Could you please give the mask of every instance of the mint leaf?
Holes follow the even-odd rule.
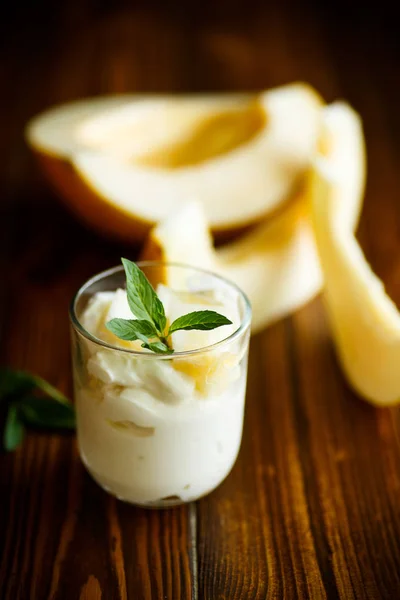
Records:
[[[44,427],[67,428],[73,428],[75,424],[74,407],[62,393],[42,378],[23,371],[15,371],[7,369],[0,369],[0,400],[8,405],[8,412],[3,434],[3,445],[9,451],[14,449],[22,442],[24,435],[24,428],[23,423]],[[37,392],[43,392],[47,397],[33,395]]]
[[[40,377],[31,375],[33,381],[36,387],[42,391],[48,396],[54,400],[62,404],[67,404],[65,405],[72,406],[68,398],[56,388]]]
[[[15,404],[11,404],[9,408],[4,429],[3,436],[3,442],[4,448],[8,451],[13,451],[20,445],[23,440],[25,431],[24,427],[19,418],[17,406]]]
[[[0,370],[0,400],[3,398],[19,397],[24,394],[34,391],[35,389],[39,389],[49,396],[57,401],[65,404],[69,404],[69,400],[57,389],[40,377],[27,372],[5,368]]]
[[[34,378],[31,374],[20,371],[16,371],[6,368],[2,368],[0,371],[0,401],[3,399],[9,399],[14,396],[18,396],[22,394],[27,393],[35,389],[36,385]]]
[[[142,347],[153,351],[154,352],[164,354],[171,354],[174,352],[173,349],[169,348],[166,344],[160,341],[156,341],[158,342],[148,343],[144,343],[143,342]]]
[[[23,398],[18,404],[18,413],[21,420],[30,425],[46,428],[56,428],[75,429],[75,413],[73,405],[56,402],[49,398],[32,396]]]
[[[226,325],[232,324],[232,322],[224,316],[214,311],[208,310],[202,311],[195,311],[187,314],[176,319],[171,325],[168,332],[168,336],[174,332],[180,330],[211,330]]]
[[[138,339],[144,342],[149,342],[150,338],[158,337],[158,334],[153,323],[145,320],[130,320],[119,318],[114,318],[106,323],[106,327],[115,335],[121,339],[129,341],[133,341]]]
[[[127,292],[128,304],[133,314],[137,319],[149,321],[154,323],[159,333],[163,334],[166,324],[166,320],[164,308],[155,291],[146,277],[136,264],[124,258],[121,258],[126,274]]]

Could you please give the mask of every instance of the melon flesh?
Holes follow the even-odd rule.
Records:
[[[193,203],[155,227],[150,234],[142,254],[142,258],[185,263],[209,269],[235,282],[249,297],[253,311],[253,333],[260,330],[274,321],[290,313],[306,303],[322,289],[323,281],[314,235],[311,212],[311,195],[313,188],[313,178],[309,177],[303,191],[279,214],[263,223],[237,240],[218,249],[214,249],[204,209],[199,203]],[[321,135],[318,153],[324,152],[326,162],[336,164],[338,155],[344,154],[347,163],[340,167],[338,175],[341,184],[334,210],[338,222],[351,231],[355,228],[360,212],[365,169],[363,133],[358,115],[347,105],[339,103],[323,110],[323,120],[334,124],[328,131],[324,130]],[[173,271],[164,266],[162,276],[166,284],[175,287],[180,283],[171,280]]]
[[[315,163],[312,180],[312,196],[313,217],[317,244],[325,280],[324,299],[339,359],[349,382],[358,393],[371,402],[378,405],[391,405],[400,400],[400,315],[395,305],[385,292],[383,284],[373,273],[360,248],[346,219],[342,219],[338,208],[345,193],[349,204],[359,191],[357,186],[343,185],[342,173],[349,169],[349,163],[353,158],[350,148],[337,153],[335,162],[331,162],[324,157],[319,157]],[[337,117],[333,112],[324,124],[329,134],[336,125]]]
[[[320,120],[322,102],[314,90],[303,84],[294,84],[259,94],[242,94],[183,97],[125,97],[77,103],[54,109],[34,119],[27,127],[27,139],[39,157],[46,174],[72,209],[94,227],[125,240],[132,241],[142,238],[150,227],[192,200],[201,202],[213,233],[228,233],[242,230],[282,205],[301,184],[314,152]]]
[[[25,133],[27,141],[36,152],[59,158],[67,158],[83,147],[90,146],[90,141],[86,140],[89,134],[85,134],[85,123],[89,123],[100,117],[105,119],[106,115],[118,114],[128,104],[135,102],[135,95],[122,95],[94,98],[76,101],[63,105],[54,107],[35,117],[28,123]]]

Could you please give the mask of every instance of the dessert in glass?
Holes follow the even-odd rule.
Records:
[[[143,347],[141,340],[128,341],[119,338],[105,325],[113,319],[134,319],[127,296],[124,267],[117,267],[96,275],[81,287],[74,298],[70,308],[74,383],[79,451],[84,465],[95,480],[106,490],[120,499],[140,506],[161,508],[195,500],[213,490],[225,479],[235,462],[241,442],[245,398],[251,315],[250,305],[242,291],[233,284],[214,274],[184,265],[145,262],[137,264],[154,287],[165,309],[166,319],[170,323],[187,312],[216,310],[226,316],[231,324],[211,330],[192,330],[176,331],[170,335],[173,354],[158,354]],[[158,282],[167,278],[168,286]]]

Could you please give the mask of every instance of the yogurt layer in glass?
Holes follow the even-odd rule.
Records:
[[[169,280],[174,282],[172,289],[161,284],[154,285],[170,322],[179,316],[197,310],[215,310],[229,318],[233,324],[209,331],[178,331],[172,334],[173,355],[163,355],[143,350],[140,342],[121,341],[105,327],[105,323],[114,317],[133,318],[127,302],[123,267],[118,267],[95,276],[78,291],[71,306],[73,369],[79,451],[83,462],[92,477],[105,489],[120,499],[145,507],[164,507],[194,500],[210,492],[222,482],[235,462],[241,441],[245,398],[251,311],[247,298],[235,285],[211,273],[180,265],[168,265]],[[159,280],[162,265],[155,263],[138,263],[151,282]]]

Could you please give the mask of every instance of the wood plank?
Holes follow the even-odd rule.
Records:
[[[400,554],[395,538],[394,495],[383,488],[397,489],[397,479],[394,475],[398,459],[397,440],[397,418],[390,417],[363,404],[348,390],[328,345],[328,330],[321,303],[317,301],[286,322],[286,346],[281,355],[279,349],[285,336],[282,330],[280,343],[276,326],[263,334],[256,351],[253,343],[250,376],[243,447],[238,462],[247,465],[235,468],[220,494],[200,502],[199,533],[206,541],[204,562],[209,562],[216,554],[223,566],[223,576],[212,579],[203,565],[205,597],[212,597],[212,590],[227,598],[264,597],[264,588],[258,596],[257,587],[262,581],[265,562],[259,552],[257,534],[251,539],[250,552],[258,566],[255,576],[241,541],[245,538],[237,526],[232,533],[225,525],[225,515],[228,524],[243,522],[243,512],[248,514],[247,522],[258,519],[263,532],[269,569],[268,597],[390,598],[390,589],[400,589],[396,576]],[[315,85],[329,101],[351,92],[347,82],[359,87],[360,78],[354,79],[356,69],[345,69],[349,54],[354,58],[353,41],[349,38],[345,46],[340,30],[329,47],[325,46],[312,14],[287,14],[273,18],[274,35],[281,40],[277,72],[288,79],[305,79]],[[378,146],[377,134],[382,134],[382,123],[370,109],[372,89],[358,88],[360,104],[363,116],[374,120],[373,152],[382,153],[375,182],[386,183],[385,206],[376,202],[378,189],[375,195],[369,183],[368,206],[372,205],[375,212],[373,223],[380,222],[388,237],[374,236],[375,246],[383,242],[392,252],[386,252],[381,268],[387,271],[391,255],[393,267],[398,265],[399,241],[396,212],[391,198],[399,183],[388,169],[391,159],[387,138]],[[268,497],[277,494],[277,501],[262,502],[254,491],[256,471],[269,469],[275,478],[273,487],[267,481],[262,487]],[[286,422],[276,409],[271,389],[259,380],[254,385],[252,377],[266,370],[268,379],[272,376]],[[377,455],[386,461],[387,477],[369,477],[367,467],[371,460],[379,472],[383,466]],[[293,512],[298,518],[297,527],[302,533],[303,547],[297,548]],[[286,537],[267,523],[290,524]],[[233,495],[234,514],[228,513],[222,500]],[[331,49],[344,58],[338,73]],[[244,487],[251,495],[252,501],[234,493]],[[377,430],[382,426],[385,433],[385,445],[380,444]],[[360,436],[352,439],[352,428],[356,419]],[[272,445],[269,455],[255,450],[256,445],[263,449]],[[385,279],[391,290],[399,278]],[[252,436],[253,451],[247,451],[247,439]],[[280,439],[273,443],[275,428],[280,434]],[[267,350],[271,343],[270,356],[262,353],[262,346]],[[278,457],[282,451],[288,464],[285,471],[285,461]],[[211,538],[211,548],[208,531],[218,530]],[[368,140],[373,123],[367,123]],[[271,452],[275,458],[274,466],[269,463]],[[345,416],[353,410],[349,425]],[[352,443],[351,455],[344,445]],[[268,551],[272,540],[275,554]],[[304,564],[299,564],[295,561],[300,555]],[[251,433],[246,429],[253,422]]]
[[[391,588],[400,590],[398,578],[400,555],[396,533],[398,525],[395,507],[398,495],[398,479],[393,477],[393,464],[399,460],[399,450],[392,424],[390,411],[376,409],[363,402],[352,393],[343,379],[326,332],[326,319],[320,303],[313,303],[294,317],[292,347],[296,357],[299,385],[299,408],[307,425],[305,443],[307,447],[307,471],[312,474],[313,485],[309,489],[314,498],[312,516],[315,528],[324,531],[337,586],[341,598],[386,598]]]
[[[279,323],[252,340],[246,414],[243,443],[237,465],[225,483],[211,496],[201,501],[198,508],[199,531],[200,597],[213,598],[213,594],[223,598],[303,598],[310,597],[321,598],[338,596],[333,575],[325,553],[326,546],[323,534],[313,527],[307,491],[309,483],[304,476],[302,460],[304,452],[299,430],[298,415],[295,409],[296,383],[292,379],[292,365],[286,333],[287,323]],[[240,28],[242,48],[254,53],[252,63],[257,65],[259,85],[277,85],[297,80],[296,63],[293,57],[281,11],[271,8],[258,16],[245,38]],[[216,559],[221,566],[217,576],[210,567]],[[232,59],[231,72],[233,81],[236,73]]]
[[[362,402],[348,388],[337,363],[327,334],[326,319],[320,304],[316,302],[294,316],[291,334],[292,344],[299,381],[299,399],[307,424],[309,448],[307,459],[309,470],[315,474],[316,487],[310,486],[310,492],[319,498],[312,513],[316,528],[325,532],[340,598],[388,598],[400,586],[397,576],[400,557],[396,540],[397,522],[395,511],[397,480],[394,466],[399,460],[398,437],[394,425],[398,420],[398,410],[377,410]],[[369,162],[366,200],[361,221],[359,237],[368,258],[394,298],[399,290],[396,272],[400,247],[397,225],[399,214],[395,199],[399,181],[383,118],[385,105],[370,82],[383,62],[391,63],[388,55],[373,58],[370,42],[376,22],[369,22],[368,30],[359,33],[355,44],[354,30],[346,25],[339,32],[332,15],[327,11],[321,32],[335,70],[333,76],[341,95],[354,104],[364,120]]]
[[[14,454],[2,457],[2,486],[6,503],[0,516],[0,530],[5,540],[0,569],[0,589],[4,598],[49,598],[53,599],[90,598],[170,598],[186,600],[193,594],[193,550],[188,507],[167,511],[148,512],[119,504],[96,485],[82,468],[73,437],[30,433],[23,447]],[[13,239],[8,247],[15,257],[10,288],[9,310],[1,353],[3,362],[40,374],[71,395],[69,349],[68,304],[77,287],[90,275],[118,262],[122,254],[134,255],[133,251],[105,241],[78,224],[61,208],[45,186],[39,183],[26,151],[18,147],[16,172],[19,184],[12,191]],[[100,92],[123,91],[127,88],[164,90],[180,86],[177,38],[173,29],[165,28],[159,20],[131,13],[127,21],[122,14],[111,23],[106,18],[80,33],[61,58],[62,69],[42,62],[42,57],[32,56],[31,61],[40,77],[42,89],[18,104],[13,121],[13,136],[31,114],[49,103]],[[62,22],[50,45],[54,51],[66,41],[72,21]],[[20,93],[31,84],[34,76],[25,65]],[[28,59],[25,53],[17,57],[17,62]],[[148,56],[148,47],[156,47],[157,51]],[[157,75],[159,66],[163,67],[163,77]]]

